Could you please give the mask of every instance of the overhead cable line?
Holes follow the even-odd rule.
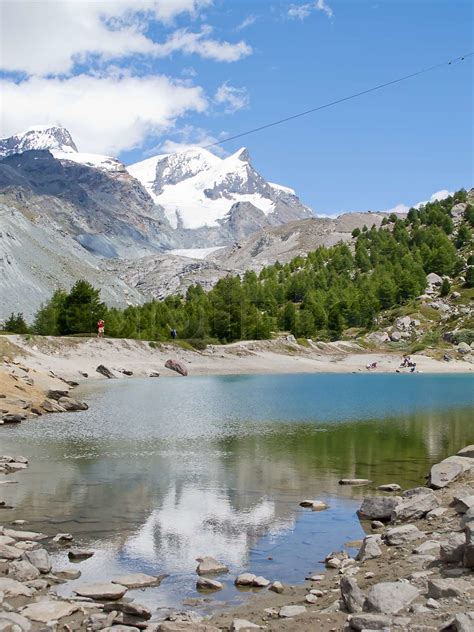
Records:
[[[222,140],[203,146],[204,149],[208,149],[272,127],[306,116],[310,114],[362,96],[382,89],[387,87],[430,72],[442,67],[452,65],[464,61],[465,59],[474,55],[474,51],[420,70],[358,92],[324,104],[307,110],[248,130],[222,139]]]

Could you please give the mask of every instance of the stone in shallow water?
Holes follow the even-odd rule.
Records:
[[[228,567],[214,559],[214,558],[210,556],[206,556],[202,558],[197,558],[199,563],[195,571],[200,575],[228,573]]]
[[[343,479],[339,480],[339,485],[366,485],[371,483],[372,481],[368,479],[356,478],[346,478],[348,479]]]
[[[94,551],[83,549],[71,549],[68,553],[68,555],[69,559],[75,561],[79,561],[87,559],[93,556],[94,555]]]
[[[27,606],[22,611],[22,615],[31,620],[47,624],[50,621],[56,621],[71,615],[80,608],[77,604],[67,602],[45,599]]]
[[[199,577],[196,584],[196,588],[199,590],[208,591],[222,590],[224,586],[221,582],[209,578]]]
[[[73,580],[78,579],[81,575],[81,571],[74,569],[62,569],[54,572],[55,575],[60,579],[69,580]]]
[[[256,579],[256,575],[246,572],[247,573],[243,573],[239,574],[235,580],[235,585],[240,586],[253,586]]]
[[[125,586],[130,589],[135,588],[142,588],[150,586],[155,586],[160,584],[163,577],[153,576],[145,574],[139,573],[135,573],[133,574],[129,574],[112,580],[112,583],[118,584]]]
[[[378,489],[382,491],[391,492],[401,491],[401,487],[399,484],[393,483],[389,483],[391,484],[385,484],[378,486]]]
[[[126,586],[107,582],[103,582],[101,583],[89,584],[77,587],[74,591],[76,594],[82,597],[86,597],[99,600],[117,600],[122,598],[128,590]]]

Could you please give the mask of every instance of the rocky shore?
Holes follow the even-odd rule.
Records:
[[[350,547],[359,546],[358,554],[353,558],[344,550],[327,553],[324,572],[311,573],[297,586],[288,586],[273,578],[258,577],[247,569],[236,577],[230,577],[226,566],[211,557],[200,558],[196,570],[196,588],[205,595],[221,590],[224,584],[232,581],[241,589],[257,593],[241,605],[206,618],[192,611],[172,614],[164,621],[158,621],[158,614],[127,595],[128,591],[159,586],[164,577],[138,573],[109,578],[100,583],[74,585],[74,597],[58,598],[57,585],[80,577],[80,561],[92,556],[94,552],[81,548],[68,533],[45,534],[29,531],[26,519],[0,527],[0,631],[5,632],[34,632],[38,630],[82,630],[116,632],[147,630],[154,632],[221,632],[250,630],[301,631],[405,630],[416,632],[446,631],[471,632],[474,628],[474,444],[432,467],[427,485],[402,491],[396,483],[388,483],[364,498],[358,514],[367,536],[359,543],[349,543]],[[29,463],[25,457],[2,456],[0,460],[0,517],[2,510],[1,486],[10,484],[12,474],[20,475]],[[54,568],[51,555],[65,549],[74,567]],[[325,511],[323,504],[316,499],[300,503],[310,511]],[[369,485],[370,481],[343,479],[342,484]]]

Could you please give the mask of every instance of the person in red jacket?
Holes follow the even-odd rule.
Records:
[[[97,324],[98,332],[98,337],[102,337],[104,336],[105,324],[103,320],[101,319],[100,318]]]

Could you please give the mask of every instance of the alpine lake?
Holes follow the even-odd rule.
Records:
[[[232,584],[237,573],[247,571],[286,583],[301,583],[306,575],[323,569],[324,556],[365,535],[356,513],[364,496],[373,492],[379,484],[397,483],[406,488],[422,485],[431,465],[474,441],[474,379],[472,375],[371,375],[298,374],[114,380],[88,383],[77,388],[73,397],[86,400],[91,408],[83,412],[50,415],[0,430],[1,453],[28,456],[30,468],[8,478],[19,484],[3,486],[2,497],[11,508],[1,510],[3,524],[26,518],[30,530],[72,533],[77,545],[95,550],[94,556],[76,566],[68,561],[66,549],[55,554],[55,567],[78,567],[83,574],[77,583],[107,580],[128,573],[169,574],[160,587],[128,593],[154,609],[182,608],[203,596],[195,590],[197,558],[208,554],[228,565],[231,573],[218,577],[226,589],[195,605],[205,613],[220,604],[240,601],[247,595]],[[314,512],[298,506],[303,499],[320,499],[328,504],[327,510]],[[367,478],[373,482],[367,486],[340,486],[340,478]],[[58,586],[58,594],[71,594],[75,581]]]

